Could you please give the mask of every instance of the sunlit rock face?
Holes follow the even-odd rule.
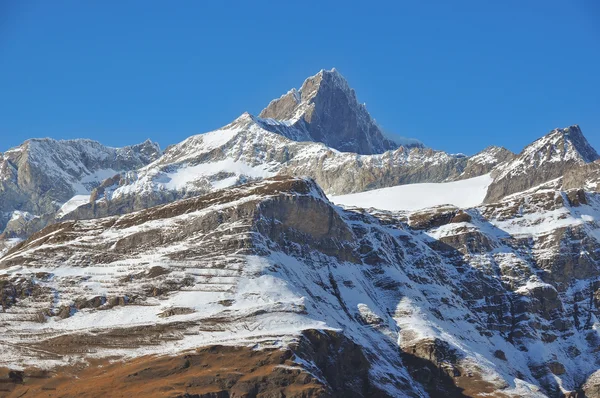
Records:
[[[286,386],[293,385],[304,371],[310,373],[319,387],[334,395],[357,385],[359,396],[437,396],[444,393],[450,396],[548,396],[594,388],[591,376],[598,367],[598,270],[600,197],[595,193],[585,192],[586,205],[571,203],[568,193],[559,190],[520,194],[496,203],[463,210],[452,206],[397,213],[343,209],[332,204],[314,180],[278,176],[130,214],[87,221],[70,221],[49,226],[13,248],[0,261],[2,286],[4,367],[46,367],[61,363],[120,357],[127,361],[147,355],[185,355],[198,347],[253,346],[267,358],[271,348],[285,347],[297,353],[282,360],[281,365],[298,368],[294,377],[277,379]],[[332,345],[347,351],[324,367],[323,359]],[[345,361],[354,361],[356,372],[343,379]],[[22,357],[19,346],[40,349]],[[233,355],[227,349],[215,347],[224,355]],[[321,396],[316,386],[308,396]],[[304,354],[294,351],[301,344]]]

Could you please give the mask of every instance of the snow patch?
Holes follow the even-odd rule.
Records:
[[[75,196],[63,204],[57,213],[57,217],[61,217],[71,212],[80,206],[84,204],[89,203],[90,195],[75,195]]]
[[[374,208],[391,211],[397,211],[406,210],[410,211],[447,204],[453,205],[462,208],[474,207],[482,203],[486,195],[488,186],[493,182],[490,173],[479,177],[444,183],[426,183],[403,185],[347,195],[333,196],[329,199],[333,202],[340,205],[367,208]]]

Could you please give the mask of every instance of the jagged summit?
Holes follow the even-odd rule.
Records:
[[[526,190],[543,183],[561,177],[569,169],[593,162],[600,157],[596,151],[588,142],[578,125],[573,125],[566,128],[557,128],[525,147],[523,151],[513,159],[498,166],[493,173],[494,182],[489,188],[486,202],[494,202],[508,195]]]
[[[593,147],[588,142],[578,125],[573,125],[566,128],[558,128],[554,130],[525,147],[514,161],[499,168],[498,177],[502,177],[515,174],[522,174],[524,168],[538,168],[547,163],[560,163],[564,162],[587,163],[593,162],[600,157]]]
[[[311,101],[318,95],[321,88],[325,90],[334,86],[356,99],[355,91],[350,87],[346,79],[334,68],[330,70],[321,69],[317,74],[306,79],[303,83],[300,89],[293,88],[279,98],[272,100],[269,105],[258,115],[263,118],[272,118],[278,120],[285,120],[296,121],[302,117]],[[320,86],[323,82],[323,87]]]
[[[96,167],[95,163],[112,159],[116,161],[128,161],[132,156],[144,163],[148,163],[157,158],[162,154],[159,144],[147,139],[142,143],[121,147],[112,147],[104,145],[97,141],[91,139],[83,138],[61,140],[45,137],[47,138],[32,138],[25,141],[19,146],[8,149],[5,153],[6,157],[15,163],[22,159],[26,158],[31,161],[36,161],[45,163],[52,159],[58,160],[63,163],[67,158],[72,160],[75,158],[82,160],[87,168],[92,168]]]
[[[573,125],[566,128],[558,128],[553,130],[547,135],[536,141],[526,148],[537,148],[544,147],[549,153],[553,150],[555,154],[561,155],[563,159],[579,159],[586,163],[592,162],[599,159],[600,156],[594,148],[588,142],[578,125]]]
[[[302,141],[316,141],[343,152],[352,152],[360,154],[374,154],[396,149],[399,145],[385,136],[367,111],[365,105],[358,102],[355,91],[351,88],[345,78],[335,69],[329,70],[322,70],[315,75],[306,79],[299,90],[292,89],[278,99],[271,101],[267,107],[259,114],[260,118],[282,122],[294,128],[292,139]],[[298,134],[297,129],[303,133]]]

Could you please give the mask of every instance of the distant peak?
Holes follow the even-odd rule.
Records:
[[[157,153],[158,154],[162,154],[162,152],[160,148],[160,145],[156,142],[155,142],[148,138],[144,141],[138,144],[136,144],[129,146],[123,147],[123,149],[128,149],[130,148],[134,150],[145,151],[153,151]]]
[[[574,124],[576,125],[572,125],[565,128],[556,128],[549,132],[546,136],[542,137],[542,140],[544,137],[555,136],[563,136],[567,137],[572,136],[581,136],[583,135],[579,126],[580,125]]]
[[[293,88],[279,98],[272,100],[269,104],[259,115],[259,117],[280,120],[289,120],[296,121],[302,118],[313,103],[318,100],[318,97],[327,96],[333,89],[338,89],[345,93],[352,101],[356,102],[355,90],[351,89],[346,79],[341,75],[337,69],[333,68],[330,70],[322,69],[316,74],[305,79],[300,89]]]
[[[386,151],[396,149],[398,145],[383,135],[381,130],[370,115],[364,105],[359,103],[355,92],[336,68],[330,70],[322,69],[316,74],[305,79],[300,89],[292,89],[282,96],[272,101],[259,115],[261,119],[274,121],[293,129],[287,136],[295,140],[321,142],[332,148],[344,152],[352,152],[362,154],[382,153]],[[277,127],[277,132],[286,136],[286,132]]]
[[[587,163],[592,162],[600,158],[597,152],[589,143],[583,134],[579,126],[575,124],[565,128],[556,128],[546,135],[537,140],[524,149],[523,154],[531,153],[540,150],[540,148],[551,147],[557,150],[561,150],[565,159],[578,159]]]
[[[255,121],[255,116],[251,115],[248,111],[244,112],[231,123],[230,125],[237,125],[241,123],[246,123],[250,121]]]

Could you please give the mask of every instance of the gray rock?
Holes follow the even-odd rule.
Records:
[[[522,192],[541,184],[561,177],[568,171],[599,159],[600,157],[583,135],[579,127],[575,125],[564,129],[556,129],[528,146],[515,158],[497,167],[493,173],[494,180],[489,188],[484,202],[490,203],[501,199],[513,193]]]
[[[0,223],[0,230],[5,232],[4,237],[25,237],[51,222],[60,206],[77,194],[89,192],[105,178],[107,174],[115,174],[136,169],[156,160],[161,154],[158,145],[149,141],[136,145],[120,148],[109,148],[95,141],[81,139],[60,141],[46,138],[28,140],[20,146],[9,150],[0,156],[0,214],[5,215]]]
[[[365,105],[358,103],[355,92],[340,73],[333,69],[331,71],[321,70],[318,74],[307,79],[299,90],[292,90],[278,99],[274,100],[260,113],[259,117],[266,119],[273,119],[279,121],[288,121],[293,129],[284,129],[268,128],[272,131],[284,135],[293,140],[320,142],[340,151],[362,154],[373,154],[395,149],[399,146],[385,137],[366,109]]]

